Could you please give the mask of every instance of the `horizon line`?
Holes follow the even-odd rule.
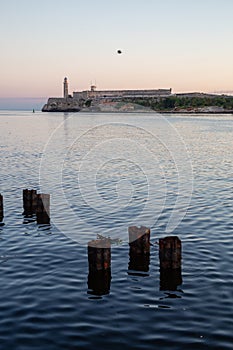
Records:
[[[213,94],[233,94],[233,90],[225,90],[213,91],[209,91],[203,92],[205,91],[192,90],[188,90],[190,91],[177,91],[172,93],[173,95],[176,94],[187,94],[196,93]],[[0,100],[25,100],[23,99],[32,100],[48,99],[48,96],[30,97],[26,96],[22,97],[1,97],[0,95]],[[107,90],[105,89],[101,90],[103,91]],[[61,96],[60,96],[61,98],[63,97]],[[118,90],[120,89],[115,89]],[[126,89],[121,89],[124,90]],[[135,90],[137,90],[136,88]],[[57,97],[59,97],[58,95]]]

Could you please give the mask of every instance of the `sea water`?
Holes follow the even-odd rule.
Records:
[[[0,271],[1,275],[0,322],[0,349],[24,350],[116,349],[232,349],[233,337],[233,274],[232,270],[233,258],[233,174],[233,115],[160,115],[155,113],[81,114],[0,111],[0,145],[1,153],[0,192],[4,198],[4,218],[0,227]],[[88,241],[96,238],[98,234],[112,238],[111,270],[106,285],[93,290],[90,286],[87,250]],[[165,288],[161,284],[158,239],[172,235],[178,236],[182,243],[182,263],[180,284]],[[134,225],[151,227],[151,239],[150,256],[144,271],[129,271],[128,227]],[[28,188],[51,194],[51,225],[37,225],[35,219],[23,217],[22,190]]]

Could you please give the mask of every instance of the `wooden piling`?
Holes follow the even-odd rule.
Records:
[[[94,240],[88,242],[88,257],[89,267],[88,284],[89,294],[101,295],[108,294],[110,290],[111,276],[111,242],[109,238],[100,239]]]
[[[149,271],[150,255],[150,229],[143,226],[139,227],[133,226],[128,228],[129,238],[129,257],[128,274],[137,274],[137,272],[144,273]]]
[[[3,201],[3,197],[0,193],[0,222],[2,222],[4,217],[4,212]]]
[[[177,287],[182,284],[181,263],[181,255],[182,247],[181,240],[176,236],[170,236],[159,240],[159,248],[160,270],[160,290],[169,290],[173,291],[177,290]]]
[[[50,224],[50,195],[48,194],[37,194],[37,203],[36,210],[37,224]]]
[[[133,254],[142,254],[149,253],[150,251],[150,229],[146,227],[143,226],[139,227],[133,226],[128,228],[129,238],[129,243],[130,247],[132,250]]]
[[[110,268],[111,266],[111,243],[110,239],[96,239],[98,240],[93,240],[88,242],[88,254],[89,270],[95,271],[106,270]]]
[[[171,236],[160,239],[159,240],[159,249],[160,267],[165,269],[169,268],[173,269],[177,269],[181,267],[181,243],[180,239],[176,236]]]
[[[31,216],[35,214],[36,214],[37,202],[37,192],[36,190],[32,190],[24,189],[23,192],[23,206],[24,210],[23,215],[27,216]]]

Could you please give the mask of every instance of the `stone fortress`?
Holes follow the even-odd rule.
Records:
[[[42,109],[43,112],[72,112],[85,111],[88,107],[90,110],[90,105],[95,106],[103,104],[107,104],[110,106],[112,103],[121,101],[124,98],[128,100],[136,98],[148,97],[152,98],[165,97],[172,95],[172,89],[158,89],[136,90],[97,90],[96,85],[91,85],[90,90],[78,91],[73,92],[73,95],[69,95],[68,82],[67,76],[66,78],[65,76],[63,84],[63,98],[49,98],[47,102]],[[95,111],[97,110],[95,107]]]

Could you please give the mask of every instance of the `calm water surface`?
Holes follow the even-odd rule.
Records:
[[[0,111],[0,146],[1,156],[0,191],[4,197],[5,216],[0,227],[0,272],[1,276],[0,321],[0,350],[121,349],[232,349],[233,337],[233,207],[233,115],[168,116],[164,119],[154,114],[55,114]],[[160,277],[158,246],[155,242],[168,235],[178,235],[182,242],[182,284],[164,287]],[[110,273],[93,280],[88,271],[87,241],[96,238],[97,234],[120,239],[120,244],[112,244],[112,264]],[[128,226],[133,224],[151,226],[151,248],[149,261],[144,261],[146,271],[142,272],[129,270]],[[51,194],[51,226],[39,226],[33,221],[23,217],[22,192],[23,188],[34,188]],[[168,232],[169,219],[174,228]]]

